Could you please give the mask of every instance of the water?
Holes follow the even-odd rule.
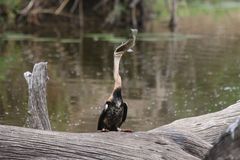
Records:
[[[240,16],[230,15],[220,20],[204,17],[183,18],[177,33],[171,34],[165,28],[165,23],[153,22],[147,26],[147,32],[139,34],[135,55],[123,55],[120,68],[123,81],[123,96],[129,107],[127,120],[122,128],[130,128],[137,131],[152,129],[181,118],[199,115],[220,110],[236,102],[240,97],[240,33],[238,27],[240,23]],[[80,33],[76,30],[74,35],[68,35],[66,39],[44,33],[5,33],[0,39],[0,124],[24,126],[27,110],[27,85],[23,77],[25,71],[31,71],[34,63],[44,61],[48,61],[48,71],[50,79],[48,83],[48,106],[51,123],[54,129],[59,131],[88,132],[96,131],[97,121],[102,106],[112,91],[113,85],[112,69],[113,65],[113,48],[127,37],[127,30],[101,34],[89,33]]]

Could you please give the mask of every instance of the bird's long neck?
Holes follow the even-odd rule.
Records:
[[[122,84],[121,80],[121,77],[119,73],[119,68],[121,57],[122,56],[114,56],[114,78],[115,84],[114,85],[114,89],[121,88],[121,82]]]
[[[114,84],[114,88],[112,93],[108,99],[108,101],[112,101],[113,99],[113,101],[117,100],[121,100],[122,99],[121,92],[121,77],[119,73],[119,66],[121,58],[121,56],[114,55],[114,79],[115,83]]]

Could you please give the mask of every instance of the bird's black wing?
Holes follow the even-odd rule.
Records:
[[[123,113],[122,124],[126,119],[127,115],[128,107],[126,103],[124,103],[122,104],[124,111],[123,109]]]
[[[98,125],[97,130],[102,130],[104,127],[104,120],[106,113],[106,112],[105,108],[104,108],[101,113],[98,121]]]
[[[103,109],[101,113],[98,121],[98,125],[97,130],[101,130],[105,127],[104,120],[104,119],[106,115],[106,111],[107,113],[108,108],[111,104],[111,102],[110,101],[106,101],[106,102]]]

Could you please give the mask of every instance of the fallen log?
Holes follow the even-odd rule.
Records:
[[[114,159],[157,159],[159,160],[164,159],[171,160],[175,159],[182,160],[196,160],[203,159],[206,154],[212,146],[212,144],[218,140],[221,134],[225,132],[229,124],[233,123],[240,113],[240,103],[237,103],[221,111],[200,116],[178,120],[170,124],[145,132],[121,133],[123,132],[91,133],[72,133],[47,131],[10,126],[6,126],[0,125],[0,159],[88,159],[103,159],[107,160]]]
[[[173,129],[181,131],[186,131],[190,133],[192,133],[203,140],[206,141],[211,144],[214,144],[218,139],[226,130],[228,125],[229,125],[234,122],[236,118],[240,116],[240,103],[238,100],[238,102],[228,107],[227,108],[217,112],[207,114],[200,116],[188,118],[186,118],[174,121],[174,122],[164,126],[158,128],[151,131],[149,132],[157,132],[161,130]]]

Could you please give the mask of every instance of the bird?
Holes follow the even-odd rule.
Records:
[[[114,53],[118,54],[122,54],[126,52],[130,53],[134,51],[131,49],[135,46],[136,36],[138,32],[138,30],[136,29],[131,29],[132,34],[132,38],[129,39],[125,42],[120,45],[116,48]]]
[[[124,102],[122,96],[122,82],[121,77],[119,73],[119,66],[122,55],[126,53],[133,53],[132,49],[135,45],[136,37],[138,30],[136,29],[131,29],[132,37],[117,47],[114,52],[114,67],[113,71],[114,83],[114,87],[112,93],[103,106],[103,108],[99,117],[98,122],[97,130],[106,131],[116,131],[131,132],[131,130],[126,129],[122,129],[120,128],[123,122],[125,122],[125,121],[127,117],[128,107],[127,103]]]

